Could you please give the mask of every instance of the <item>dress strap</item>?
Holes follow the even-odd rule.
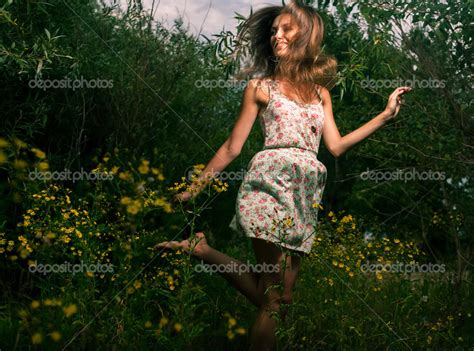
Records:
[[[321,103],[322,101],[322,97],[320,93],[321,89],[321,86],[319,85],[318,84],[317,93],[320,100]]]
[[[275,86],[273,81],[272,80],[267,78],[268,79],[264,79],[260,80],[258,84],[260,89],[270,98],[272,97],[275,90]]]

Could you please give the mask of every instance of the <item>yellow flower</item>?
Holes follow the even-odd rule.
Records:
[[[72,304],[68,306],[63,308],[63,311],[66,317],[70,317],[77,312],[77,306],[74,304]]]
[[[35,300],[31,302],[31,308],[34,309],[38,308],[40,306],[40,302],[36,300]]]
[[[40,162],[38,165],[38,169],[41,171],[47,171],[49,168],[49,166],[47,162]]]
[[[14,168],[18,170],[22,170],[26,168],[27,168],[28,165],[26,161],[19,159],[14,161]]]
[[[122,180],[128,181],[126,180],[131,180],[132,177],[131,176],[129,172],[120,172],[119,174],[119,178]]]
[[[19,311],[18,314],[20,318],[27,318],[28,314],[28,312],[24,309],[23,309]]]
[[[0,151],[0,164],[6,163],[8,159],[6,155],[3,151]]]
[[[242,335],[246,334],[246,330],[244,328],[240,327],[238,328],[234,331],[238,334]]]
[[[235,336],[235,334],[230,330],[227,331],[227,336],[229,340],[232,340]]]
[[[43,337],[41,333],[36,333],[32,335],[31,340],[32,338],[32,343],[36,345],[41,344],[43,340]]]
[[[181,323],[175,323],[174,326],[174,330],[179,333],[182,329],[183,328]]]
[[[129,286],[126,291],[128,295],[129,294],[130,295],[134,293],[135,291],[135,289],[133,287]]]
[[[10,146],[10,144],[6,139],[2,138],[0,138],[0,148],[5,148]]]
[[[151,321],[146,321],[144,325],[146,329],[147,328],[151,328],[152,326],[152,325]]]
[[[132,201],[130,197],[126,197],[126,196],[121,199],[121,204],[123,205],[127,205],[131,203]]]
[[[137,214],[140,211],[141,207],[141,202],[138,200],[133,200],[127,207],[127,212],[133,215]]]
[[[45,154],[44,152],[36,148],[31,148],[31,151],[34,152],[37,158],[44,159],[46,155]]]
[[[142,160],[142,162],[140,166],[138,167],[138,171],[142,174],[148,174],[150,170],[149,165],[149,161],[145,160]]]
[[[235,326],[236,324],[236,320],[233,318],[229,318],[228,322],[230,327]]]
[[[49,334],[52,340],[56,342],[58,342],[62,337],[61,333],[58,331],[54,331]]]
[[[83,235],[82,234],[79,230],[76,229],[75,232],[77,236],[77,237],[82,238]]]
[[[159,324],[160,328],[163,327],[168,324],[168,319],[166,317],[162,317],[160,320]]]
[[[137,290],[141,288],[142,284],[141,281],[137,280],[136,280],[133,285],[134,285],[135,289],[137,289]]]
[[[27,144],[21,140],[17,138],[15,138],[14,137],[13,142],[17,148],[21,149],[22,148],[26,148],[27,146]]]

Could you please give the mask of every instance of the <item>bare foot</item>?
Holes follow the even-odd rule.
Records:
[[[207,241],[203,232],[197,232],[194,237],[179,242],[177,241],[166,241],[159,243],[154,246],[155,249],[164,248],[176,250],[181,249],[188,253],[200,258],[203,256],[210,247],[207,242]]]

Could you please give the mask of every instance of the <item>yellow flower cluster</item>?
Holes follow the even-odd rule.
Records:
[[[334,212],[330,211],[327,218],[320,218],[320,223],[316,229],[317,233],[309,257],[314,260],[316,265],[321,265],[321,261],[324,261],[331,266],[334,273],[344,273],[350,278],[363,274],[361,266],[366,261],[374,261],[386,263],[390,263],[394,261],[403,262],[412,262],[415,257],[424,254],[417,247],[413,241],[405,242],[397,238],[391,239],[385,237],[377,239],[375,238],[367,242],[363,241],[364,235],[358,227],[355,218],[349,214],[345,215],[343,211],[337,216]],[[383,279],[384,273],[378,271],[373,273],[377,282]],[[334,281],[330,279],[323,279],[321,282],[330,286],[334,285]],[[377,287],[375,291],[380,291]]]
[[[237,320],[227,312],[225,312],[223,316],[227,317],[228,323],[227,337],[230,341],[234,339],[236,335],[245,335],[247,331],[246,330],[246,329],[237,325]]]
[[[193,166],[193,173],[191,176],[189,182],[185,177],[181,177],[181,183],[175,182],[173,186],[167,189],[176,192],[185,191],[191,193],[199,192],[207,185],[211,187],[217,192],[220,193],[228,190],[229,185],[225,182],[222,182],[219,178],[211,176],[202,177],[201,175],[205,166],[204,164],[198,164]]]

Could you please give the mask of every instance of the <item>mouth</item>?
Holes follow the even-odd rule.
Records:
[[[287,46],[287,43],[283,42],[279,42],[281,43],[275,43],[274,48],[281,48]]]

